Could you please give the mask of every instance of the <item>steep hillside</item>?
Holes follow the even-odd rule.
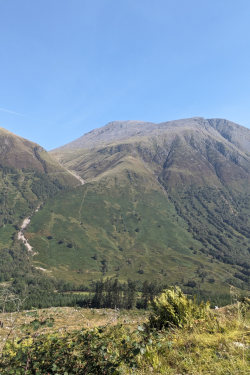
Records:
[[[43,148],[37,144],[16,135],[0,127],[0,166],[4,168],[10,168],[18,170],[33,171],[46,174],[52,179],[56,179],[62,184],[70,186],[75,186],[78,184],[77,180],[48,153]]]
[[[15,135],[4,129],[0,128],[0,213],[0,249],[10,247],[13,243],[18,226],[23,218],[33,212],[37,206],[45,201],[48,197],[52,196],[57,192],[67,188],[79,185],[79,182],[74,177],[40,146],[34,143]]]
[[[216,119],[211,119],[207,121],[209,122],[209,124],[215,128],[223,137],[236,146],[243,150],[249,155],[250,153],[250,134],[249,129],[247,129],[239,125],[226,120]]]
[[[122,279],[129,277],[139,280],[156,279],[171,283],[177,281],[191,290],[195,288],[212,293],[225,293],[230,285],[246,289],[249,284],[249,263],[250,235],[249,230],[250,200],[249,196],[250,162],[248,151],[249,130],[225,120],[206,120],[201,117],[159,124],[132,122],[114,122],[91,132],[74,142],[51,152],[64,165],[81,175],[87,183],[73,192],[63,193],[45,206],[33,219],[27,234],[38,254],[33,258],[37,265],[49,270],[56,275],[78,283],[106,276],[116,276]]]

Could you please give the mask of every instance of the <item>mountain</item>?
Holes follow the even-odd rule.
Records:
[[[57,192],[67,188],[77,186],[79,183],[76,178],[63,167],[39,145],[18,136],[2,128],[0,128],[0,193],[0,249],[11,247],[13,243],[17,229],[23,218],[29,215],[35,210],[37,206],[44,202],[48,197],[52,196]]]
[[[185,130],[194,130],[198,128],[205,130],[218,137],[218,133],[225,139],[248,152],[250,149],[249,129],[243,127],[230,121],[222,119],[206,119],[198,117],[193,118],[170,121],[156,124],[151,122],[133,121],[114,121],[109,123],[101,128],[95,129],[84,135],[74,141],[67,144],[52,151],[52,153],[63,153],[67,150],[90,148],[98,147],[102,144],[107,144],[130,138],[149,136],[159,136],[162,134]],[[219,133],[212,132],[214,128]]]
[[[3,128],[0,128],[0,166],[8,168],[13,168],[19,170],[30,170],[49,175],[53,178],[57,178],[61,182],[71,186],[77,185],[78,183],[76,179],[63,167],[46,151],[42,147],[37,144],[16,135]]]
[[[62,192],[48,201],[32,219],[26,235],[37,252],[33,260],[36,265],[47,270],[59,279],[65,278],[77,284],[109,276],[125,280],[129,278],[141,281],[154,280],[170,283],[177,282],[191,291],[196,290],[213,294],[228,293],[230,284],[244,290],[249,287],[249,262],[250,240],[249,226],[250,208],[250,130],[226,120],[215,119],[192,118],[157,124],[132,121],[110,123],[50,153],[64,166],[82,177],[87,183],[73,190]]]
[[[160,124],[142,123],[133,121],[119,122],[112,122],[100,129],[95,130],[72,142],[51,152],[52,154],[66,166],[76,170],[87,180],[99,176],[107,169],[112,169],[118,161],[127,156],[136,158],[147,164],[158,177],[162,177],[163,172],[168,180],[168,185],[175,184],[177,179],[183,180],[184,184],[206,184],[219,186],[224,183],[233,183],[238,179],[247,179],[249,175],[250,131],[229,121],[216,119],[208,120],[201,118],[191,118],[193,119],[178,120]]]

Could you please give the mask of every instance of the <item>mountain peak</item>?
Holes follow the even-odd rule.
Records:
[[[120,121],[114,121],[110,122],[104,126],[93,130],[87,133],[75,140],[52,151],[55,152],[67,151],[79,149],[89,149],[101,146],[102,145],[118,142],[134,138],[135,139],[152,136],[160,136],[170,134],[196,130],[205,131],[216,137],[223,137],[238,147],[243,147],[244,151],[250,151],[250,141],[249,130],[239,125],[225,119],[206,119],[202,117],[193,117],[191,118],[181,119],[158,123],[132,120]]]

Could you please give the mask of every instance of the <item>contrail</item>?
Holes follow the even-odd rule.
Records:
[[[18,112],[17,112],[3,108],[0,108],[0,112],[3,112],[19,116],[24,117],[25,117],[25,115]]]

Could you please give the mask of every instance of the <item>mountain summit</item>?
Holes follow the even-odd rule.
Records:
[[[194,185],[220,186],[226,184],[239,184],[240,179],[244,183],[249,180],[250,172],[249,158],[250,154],[250,130],[226,120],[216,119],[191,118],[191,119],[178,120],[157,124],[132,121],[118,122],[112,122],[101,128],[97,129],[62,147],[51,152],[64,165],[77,171],[84,179],[89,180],[101,177],[103,173],[110,173],[123,163],[131,163],[133,157],[134,167],[139,163],[143,167],[151,170],[154,176],[158,176],[158,181],[164,181],[165,187],[184,185]]]
[[[248,152],[250,152],[250,139],[249,130],[239,125],[227,120],[221,119],[205,119],[201,117],[195,117],[193,118],[171,121],[155,124],[157,123],[138,121],[113,121],[102,127],[91,131],[85,134],[76,140],[54,150],[54,152],[59,152],[65,150],[69,150],[85,148],[89,149],[101,145],[132,138],[138,138],[148,136],[160,136],[166,134],[193,131],[204,131],[212,136],[220,137],[221,136],[234,144]]]

